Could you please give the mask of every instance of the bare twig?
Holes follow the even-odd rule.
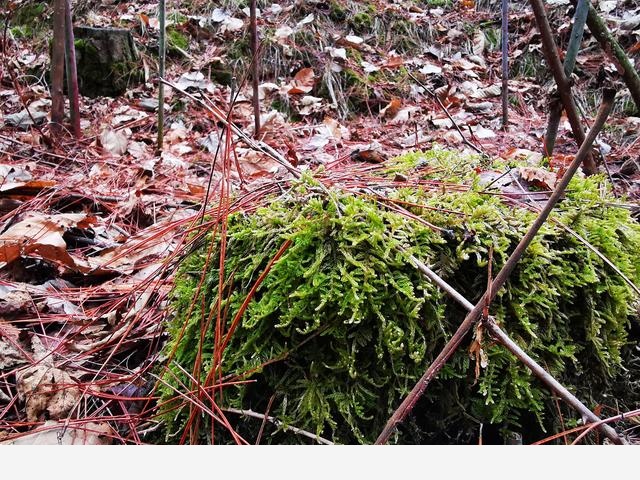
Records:
[[[52,101],[51,110],[51,131],[55,134],[61,133],[64,116],[64,102],[63,89],[65,62],[65,6],[66,0],[54,0],[53,25],[53,43],[51,52],[51,97]]]
[[[166,55],[166,23],[165,19],[166,15],[166,9],[165,0],[159,0],[158,4],[159,16],[159,64],[158,75],[160,79],[158,86],[158,105],[157,128],[157,148],[160,152],[163,147],[164,113],[164,84],[162,80],[164,78]]]
[[[492,316],[483,320],[483,324],[495,338],[521,361],[541,380],[554,391],[566,402],[576,410],[586,419],[592,422],[596,422],[598,426],[607,437],[613,442],[617,444],[621,444],[626,443],[617,433],[613,428],[601,422],[600,418],[590,410],[552,376],[547,372],[538,364],[507,335],[496,323]]]
[[[435,377],[460,344],[473,325],[478,321],[485,305],[491,302],[497,293],[503,286],[539,230],[543,226],[552,210],[563,195],[566,188],[578,168],[590,151],[591,146],[604,124],[612,108],[615,95],[615,91],[606,89],[603,93],[603,102],[599,110],[593,126],[574,159],[540,213],[499,272],[492,284],[491,292],[485,292],[481,299],[472,309],[440,353],[428,368],[409,394],[390,418],[376,441],[376,444],[387,443],[397,424],[403,421],[410,412],[428,385]]]
[[[592,428],[599,427],[610,440],[616,443],[623,443],[615,430],[603,424],[601,420],[542,367],[524,352],[496,323],[492,316],[486,315],[483,321],[485,328],[510,351],[544,383],[584,417],[592,422],[597,422]],[[427,266],[412,255],[408,255],[410,260],[418,270],[426,276],[468,311],[473,311],[474,305]]]
[[[76,54],[71,7],[71,0],[65,0],[65,52],[67,81],[67,85],[70,108],[70,117],[72,125],[73,133],[76,139],[80,138],[82,133],[80,123],[79,98],[79,90],[77,76]]]
[[[254,113],[254,138],[259,138],[260,130],[260,108],[259,93],[258,89],[259,85],[259,50],[257,28],[256,0],[251,0],[250,5],[250,19],[251,51],[253,58],[251,66],[252,66],[252,82],[253,96],[252,100]]]
[[[292,426],[285,425],[283,422],[273,417],[250,410],[243,410],[232,408],[222,408],[223,411],[265,420],[270,422],[286,431],[290,431],[294,433],[314,440],[321,444],[330,445],[334,445],[334,443],[324,438],[302,429]]]
[[[484,151],[479,147],[467,140],[462,131],[451,115],[446,107],[435,93],[422,82],[418,79],[410,72],[407,74],[422,87],[439,105],[458,132],[462,139],[465,144],[474,150],[481,155],[485,155]]]
[[[592,35],[597,39],[605,53],[611,58],[615,59],[614,64],[618,72],[624,80],[636,105],[636,110],[640,112],[640,76],[623,49],[609,30],[604,21],[590,2],[587,20],[587,24]],[[575,4],[575,0],[571,1]]]
[[[508,57],[509,49],[508,45],[509,43],[508,38],[509,34],[508,29],[509,0],[502,0],[502,32],[501,36],[502,48],[502,126],[505,131],[508,127],[508,91],[509,69],[509,61]]]

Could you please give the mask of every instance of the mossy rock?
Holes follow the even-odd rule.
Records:
[[[171,359],[162,376],[162,403],[168,438],[205,442],[234,442],[225,427],[217,422],[211,438],[211,415],[204,412],[214,400],[218,407],[265,412],[288,424],[340,443],[372,443],[390,416],[460,324],[465,312],[411,265],[409,253],[425,262],[474,303],[485,291],[490,248],[496,273],[535,218],[535,213],[482,186],[478,172],[487,167],[478,159],[436,150],[403,156],[374,174],[387,180],[378,192],[388,198],[384,201],[367,193],[357,195],[334,188],[328,195],[311,175],[293,183],[288,191],[263,200],[261,208],[229,217],[224,250],[217,231],[200,238],[203,245],[186,258],[176,278],[166,356]],[[638,401],[628,369],[638,341],[630,335],[634,293],[627,283],[585,244],[560,225],[566,225],[579,234],[637,284],[640,280],[640,227],[604,188],[604,177],[574,178],[565,196],[489,309],[512,338],[589,406],[611,403],[612,394]],[[486,436],[493,429],[497,441],[515,431],[523,434],[526,444],[580,422],[577,413],[559,408],[551,393],[513,355],[484,335],[482,366],[469,356],[468,339],[441,372],[392,441],[400,443],[477,443],[481,424]],[[234,429],[252,443],[262,423],[258,419],[226,414]],[[270,425],[262,438],[265,442],[292,443],[309,441]],[[423,187],[393,188],[393,180],[399,171]],[[221,251],[226,252],[223,272],[219,271]],[[398,212],[398,206],[408,209],[410,216]],[[182,395],[190,395],[195,401],[187,403]]]
[[[107,96],[114,97],[121,95],[130,87],[140,83],[144,80],[143,69],[131,32],[126,29],[84,27],[74,27],[77,70],[80,93],[89,97]]]

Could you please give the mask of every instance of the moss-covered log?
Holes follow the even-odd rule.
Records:
[[[193,398],[210,407],[210,394],[220,407],[266,412],[280,420],[340,443],[372,443],[389,416],[455,330],[465,313],[442,292],[424,279],[407,258],[410,253],[428,264],[471,301],[476,302],[486,287],[489,250],[493,251],[494,271],[498,271],[536,214],[481,184],[479,162],[450,153],[434,151],[409,155],[382,170],[381,197],[335,190],[328,197],[310,176],[253,214],[235,214],[229,219],[224,272],[220,272],[220,240],[210,233],[204,247],[187,258],[177,278],[174,301],[175,317],[169,325],[171,362],[163,380],[168,434],[191,428],[191,441],[232,441],[225,429],[218,423],[211,438],[211,417],[176,393],[194,391]],[[640,279],[640,226],[603,191],[604,178],[574,179],[551,222],[546,224],[489,310],[522,347],[589,406],[605,403],[624,385],[630,386],[624,363],[634,352],[629,333],[634,294],[628,284],[583,242],[560,225],[564,224],[579,234],[637,284]],[[443,370],[394,440],[403,443],[475,443],[480,428],[507,436],[516,430],[528,443],[579,421],[572,412],[563,409],[561,420],[551,394],[504,348],[478,336],[472,355],[463,347]],[[233,427],[252,442],[260,427],[260,421],[234,417]],[[274,442],[298,442],[300,438],[281,432],[263,439]],[[392,185],[398,171],[415,182]],[[629,386],[630,402],[639,401]],[[222,381],[227,387],[212,388]]]

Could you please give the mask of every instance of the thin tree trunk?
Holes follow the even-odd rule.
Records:
[[[587,24],[592,34],[596,38],[607,55],[613,59],[617,70],[624,80],[630,92],[636,106],[636,110],[640,112],[640,77],[638,73],[622,48],[608,29],[604,21],[599,15],[594,7],[590,4],[587,20]]]
[[[157,149],[162,152],[163,144],[164,116],[164,85],[163,81],[165,73],[166,43],[165,0],[159,0],[159,46],[159,70],[158,74],[160,78],[158,86],[158,104],[157,133]]]
[[[79,91],[77,77],[77,71],[75,47],[71,7],[72,0],[65,0],[65,35],[66,45],[65,52],[67,80],[67,85],[70,107],[70,116],[74,135],[78,140],[82,134],[80,124],[79,99]]]
[[[51,111],[51,133],[58,134],[62,131],[62,127],[64,116],[64,97],[63,90],[65,63],[65,6],[66,0],[54,0],[53,23],[53,40],[51,60],[51,98],[52,102]]]
[[[509,69],[508,55],[509,49],[508,45],[509,43],[508,23],[509,5],[509,0],[502,0],[502,31],[501,35],[502,49],[502,126],[505,131],[508,126],[508,91]]]
[[[259,50],[257,28],[257,11],[256,0],[251,0],[250,7],[250,25],[252,64],[252,76],[253,98],[254,122],[254,138],[259,138],[260,130],[260,107],[258,87],[259,85]]]
[[[553,35],[545,10],[544,4],[542,0],[530,0],[533,11],[541,36],[544,55],[557,85],[559,94],[561,100],[577,144],[581,146],[584,142],[586,136],[572,94],[571,84],[564,72],[564,68],[561,62]],[[583,168],[584,172],[588,174],[594,174],[597,170],[593,155],[589,152],[584,161]]]
[[[574,70],[577,56],[583,36],[584,28],[590,4],[590,0],[578,0],[578,5],[574,17],[574,24],[572,28],[570,39],[565,57],[563,66],[565,75],[569,78]],[[545,135],[544,155],[551,157],[554,149],[557,132],[562,111],[562,106],[558,98],[553,98],[550,103],[550,110],[546,134]]]

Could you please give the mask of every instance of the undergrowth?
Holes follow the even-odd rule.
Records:
[[[174,352],[162,386],[167,434],[174,439],[185,429],[190,407],[177,393],[197,388],[186,372],[199,378],[205,390],[208,371],[218,367],[214,346],[216,314],[219,310],[225,333],[255,282],[286,240],[292,242],[265,277],[225,347],[217,377],[235,385],[207,391],[220,407],[265,412],[284,422],[340,443],[372,443],[389,417],[459,325],[465,313],[412,267],[407,255],[412,254],[429,265],[471,301],[477,301],[486,288],[489,250],[493,251],[493,270],[497,272],[535,217],[535,213],[484,190],[471,164],[474,160],[451,153],[434,151],[406,155],[388,168],[389,179],[399,170],[421,178],[423,188],[385,188],[387,200],[334,190],[329,198],[310,176],[294,184],[288,193],[250,215],[236,214],[229,218],[223,286],[219,284],[220,242],[210,234],[204,246],[186,259],[177,278],[166,353]],[[630,347],[628,337],[633,291],[595,253],[559,225],[564,224],[584,237],[636,283],[640,280],[640,226],[603,191],[603,177],[572,179],[567,195],[533,243],[489,309],[506,331],[535,359],[591,406],[603,400],[623,373],[622,356]],[[399,443],[476,442],[480,424],[491,425],[505,433],[522,431],[527,439],[558,430],[557,406],[547,389],[512,355],[484,335],[481,355],[475,360],[463,346],[449,362],[394,440]],[[226,430],[218,425],[211,435],[211,416],[199,412],[197,435],[191,442],[232,442]],[[228,414],[236,430],[252,443],[262,421]],[[309,440],[268,426],[262,442],[287,443]],[[388,205],[402,205],[420,220],[411,220]]]

